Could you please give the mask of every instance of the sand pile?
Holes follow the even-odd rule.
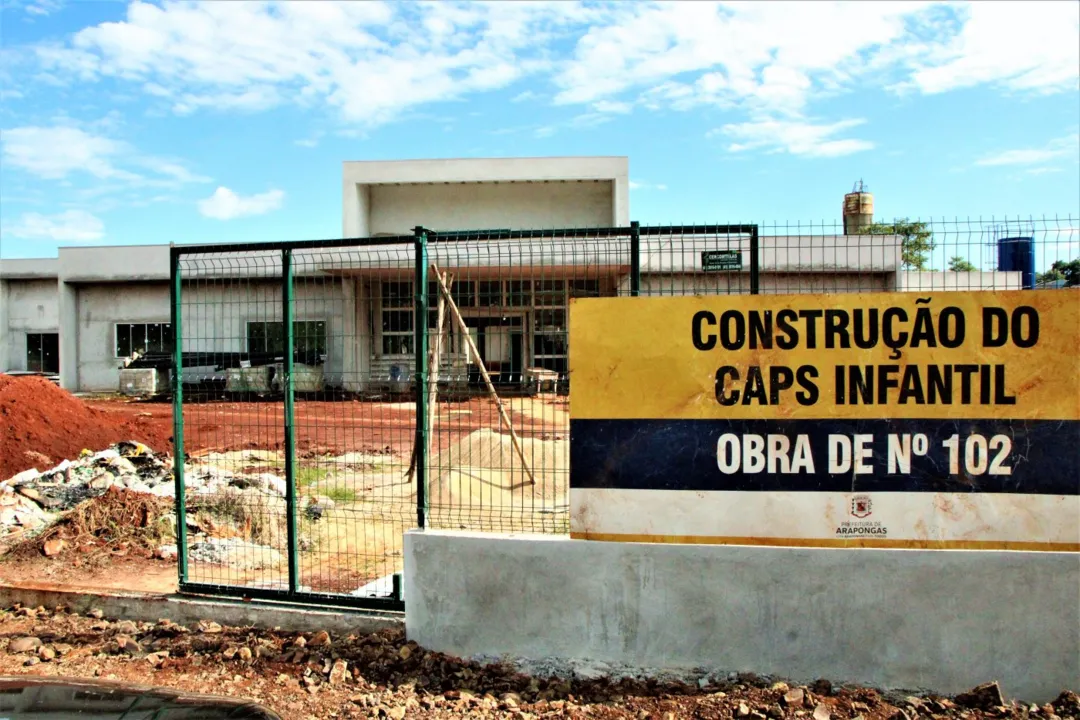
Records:
[[[135,440],[143,443],[159,453],[171,451],[171,433],[159,424],[154,426],[150,418],[130,417],[90,408],[73,396],[42,377],[34,376],[13,377],[0,373],[0,480],[7,479],[24,470],[34,468],[45,470],[63,460],[76,458],[83,449],[98,450],[122,441]]]
[[[536,524],[530,518],[566,512],[569,480],[568,443],[565,439],[547,440],[520,438],[524,455],[534,473],[536,484],[532,485],[509,435],[483,429],[473,432],[433,458],[429,466],[429,498],[433,519],[442,524],[449,521],[459,527],[494,517],[520,517],[523,529]]]

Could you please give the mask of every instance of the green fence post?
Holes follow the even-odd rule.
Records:
[[[631,221],[630,250],[631,255],[630,262],[630,296],[637,297],[640,293],[640,223],[637,221]]]
[[[171,380],[173,397],[173,466],[175,499],[178,572],[180,586],[188,582],[188,563],[186,541],[186,504],[184,474],[184,435],[182,369],[181,284],[180,255],[176,247],[170,247],[170,321],[174,340],[172,372]]]
[[[282,311],[284,347],[282,388],[284,397],[284,439],[287,525],[289,592],[295,595],[299,590],[299,571],[295,458],[294,401],[294,379],[293,276],[291,249],[285,248],[282,252]]]
[[[422,529],[427,526],[428,505],[427,466],[429,447],[427,433],[427,383],[428,379],[427,336],[428,307],[427,292],[427,231],[418,225],[414,230],[415,246],[414,308],[415,360],[416,432],[415,448],[416,446],[417,516],[418,526]]]
[[[760,293],[760,263],[759,230],[758,225],[750,225],[750,293],[756,295]]]

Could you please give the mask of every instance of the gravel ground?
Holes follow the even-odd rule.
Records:
[[[113,622],[92,611],[83,617],[63,611],[14,607],[0,612],[0,675],[26,674],[111,680],[251,699],[270,707],[287,720],[342,718],[577,718],[657,720],[733,718],[751,720],[930,720],[1014,717],[1035,720],[1080,718],[1080,697],[1064,692],[1055,703],[1039,706],[1003,702],[995,684],[965,697],[884,697],[874,690],[848,687],[835,688],[827,681],[796,687],[749,675],[693,683],[632,679],[531,678],[505,666],[470,662],[423,650],[393,631],[361,636],[331,637],[326,633],[289,633],[225,627],[206,621],[187,629],[165,620],[154,623]]]

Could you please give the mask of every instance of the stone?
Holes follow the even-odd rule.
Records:
[[[813,720],[831,720],[831,714],[828,708],[828,706],[823,703],[819,703],[814,709],[813,714]]]
[[[100,620],[105,616],[102,610],[95,608],[93,608],[86,612],[87,617]]]
[[[750,709],[748,705],[744,702],[740,702],[736,710],[736,717],[746,717],[750,715]]]
[[[133,635],[138,632],[138,628],[134,622],[130,620],[124,620],[116,624],[116,631],[121,634],[129,635]]]
[[[136,640],[129,636],[125,635],[117,635],[115,640],[118,650],[124,652],[131,654],[141,653],[142,649],[141,646]]]
[[[93,490],[99,490],[104,491],[116,484],[116,480],[112,473],[106,471],[93,479],[88,485]]]
[[[253,654],[250,648],[246,646],[242,646],[237,652],[237,656],[241,661],[248,662],[252,661]]]
[[[328,681],[331,686],[343,684],[348,677],[348,663],[343,659],[337,659],[333,664],[329,674]]]
[[[32,468],[18,473],[7,481],[10,486],[17,486],[35,480],[39,477],[40,473],[35,469]]]
[[[22,653],[35,651],[43,645],[39,638],[30,636],[26,637],[16,638],[9,643],[8,652],[13,653]]]
[[[41,661],[39,657],[35,656],[30,656],[24,663],[25,666],[33,666],[39,664]]]
[[[57,654],[55,650],[47,646],[43,646],[38,649],[38,655],[41,659],[46,661],[50,661],[56,658]]]
[[[399,657],[403,660],[408,660],[412,653],[411,646],[405,645],[401,647],[398,653]]]
[[[44,541],[42,548],[43,554],[48,557],[54,557],[60,554],[66,547],[66,541],[62,538],[54,538]]]
[[[178,546],[174,544],[167,544],[159,547],[155,552],[155,557],[162,560],[171,561],[176,560],[178,556]]]
[[[890,714],[886,716],[886,720],[912,720],[911,716],[909,716],[902,708],[897,708]]]
[[[157,668],[161,667],[169,656],[169,651],[159,651],[147,655],[146,660],[152,667]]]
[[[775,720],[781,720],[784,716],[784,711],[782,707],[778,704],[774,704],[768,708],[767,715]]]
[[[29,499],[39,503],[42,502],[42,497],[38,490],[28,486],[22,486],[17,489],[20,494]]]
[[[785,706],[790,707],[802,707],[805,699],[805,691],[800,688],[794,688],[785,693],[782,699]]]
[[[522,700],[520,694],[509,692],[500,696],[500,700],[505,703],[511,708],[515,708],[519,706]]]
[[[331,639],[328,632],[324,631],[320,631],[313,635],[309,643],[310,647],[328,647],[331,643]]]
[[[53,645],[54,649],[58,655],[63,656],[68,654],[73,650],[72,646],[67,644],[58,643]]]
[[[203,620],[199,622],[199,630],[204,633],[211,634],[222,633],[222,626],[216,622]]]
[[[977,686],[966,692],[958,694],[954,699],[957,704],[970,708],[988,710],[1005,704],[999,683],[994,681]]]
[[[406,717],[407,709],[403,706],[397,706],[389,709],[385,711],[386,717],[390,718],[390,720],[402,720]]]

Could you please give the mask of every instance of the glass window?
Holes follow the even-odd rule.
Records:
[[[491,307],[503,306],[502,290],[503,286],[502,281],[494,280],[496,281],[481,281],[479,284],[479,295],[478,300],[480,306]]]
[[[514,307],[524,307],[531,305],[531,281],[527,280],[512,280],[507,282],[507,306]]]
[[[115,325],[116,349],[116,357],[130,357],[137,352],[142,355],[153,354],[164,354],[171,353],[173,349],[173,337],[171,323],[128,323]]]
[[[27,351],[26,360],[26,369],[31,372],[52,373],[59,373],[58,333],[27,333],[26,338]]]
[[[536,333],[534,336],[534,355],[538,358],[542,356],[565,356],[567,353],[567,337],[565,333]]]
[[[555,331],[560,332],[565,331],[566,325],[565,321],[566,313],[565,309],[535,310],[535,327],[537,331]]]
[[[542,280],[536,281],[535,288],[534,304],[537,306],[558,306],[565,305],[565,282],[562,280]]]
[[[381,286],[382,309],[380,322],[382,350],[383,354],[409,354],[413,352],[414,342],[414,308],[413,285],[411,281],[382,281]],[[438,293],[436,283],[430,282],[427,288],[429,303],[434,303]]]
[[[597,279],[579,279],[570,281],[569,290],[570,297],[575,298],[596,297],[600,297],[600,281]]]
[[[285,340],[282,322],[263,322],[249,322],[247,328],[248,352],[263,354],[283,353],[285,349]],[[309,353],[323,355],[327,354],[327,338],[326,323],[322,321],[293,321],[293,336],[294,350],[300,353]]]

